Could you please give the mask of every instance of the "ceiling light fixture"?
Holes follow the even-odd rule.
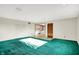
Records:
[[[15,10],[22,11],[22,9],[20,8],[15,8],[17,9]]]

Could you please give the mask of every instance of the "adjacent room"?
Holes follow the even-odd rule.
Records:
[[[77,4],[0,4],[0,55],[79,55],[79,5]]]

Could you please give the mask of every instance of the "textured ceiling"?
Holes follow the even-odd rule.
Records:
[[[69,4],[71,5],[67,4],[68,5],[64,4],[13,4],[15,5],[11,4],[7,4],[6,6],[6,4],[2,4],[2,6],[0,3],[0,17],[7,18],[15,20],[28,21],[36,23],[45,22],[53,20],[59,20],[67,18],[77,17],[79,14],[79,5],[73,5]]]

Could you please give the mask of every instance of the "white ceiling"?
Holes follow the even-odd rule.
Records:
[[[9,4],[5,5],[7,4],[3,4],[1,5],[0,3],[0,17],[7,18],[11,19],[24,21],[28,21],[36,23],[44,22],[47,21],[45,22],[53,20],[59,20],[67,18],[77,17],[79,14],[79,5],[70,5],[66,4],[68,5],[64,4],[13,4],[15,5],[11,4]]]

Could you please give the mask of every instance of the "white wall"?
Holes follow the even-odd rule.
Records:
[[[6,18],[6,20],[2,19],[0,19],[0,40],[6,40],[15,38],[29,36],[34,35],[35,30],[34,27],[35,29],[34,24],[29,24],[24,22],[18,21],[7,20]]]
[[[63,38],[71,40],[76,40],[77,38],[77,34],[76,29],[77,31],[77,24],[76,26],[77,22],[75,18],[71,18],[73,19],[69,19],[57,21],[53,21],[54,25],[54,31],[53,29],[54,34],[54,38]]]
[[[77,19],[77,40],[79,43],[79,16]]]
[[[28,36],[34,35],[35,29],[35,28],[34,24],[28,24],[25,22],[18,21],[8,20],[8,18],[5,22],[5,19],[1,19],[0,17],[0,40],[5,40],[13,38],[12,39],[14,38]],[[64,38],[72,40],[76,40],[77,39],[78,41],[79,37],[79,20],[78,18],[78,22],[77,24],[77,20],[73,18],[74,19],[69,19],[57,21],[52,21],[54,24],[54,32],[53,30],[54,34],[54,38]],[[78,28],[77,26],[78,24]],[[77,32],[78,30],[78,34]],[[46,28],[47,28],[47,27],[46,26]]]

